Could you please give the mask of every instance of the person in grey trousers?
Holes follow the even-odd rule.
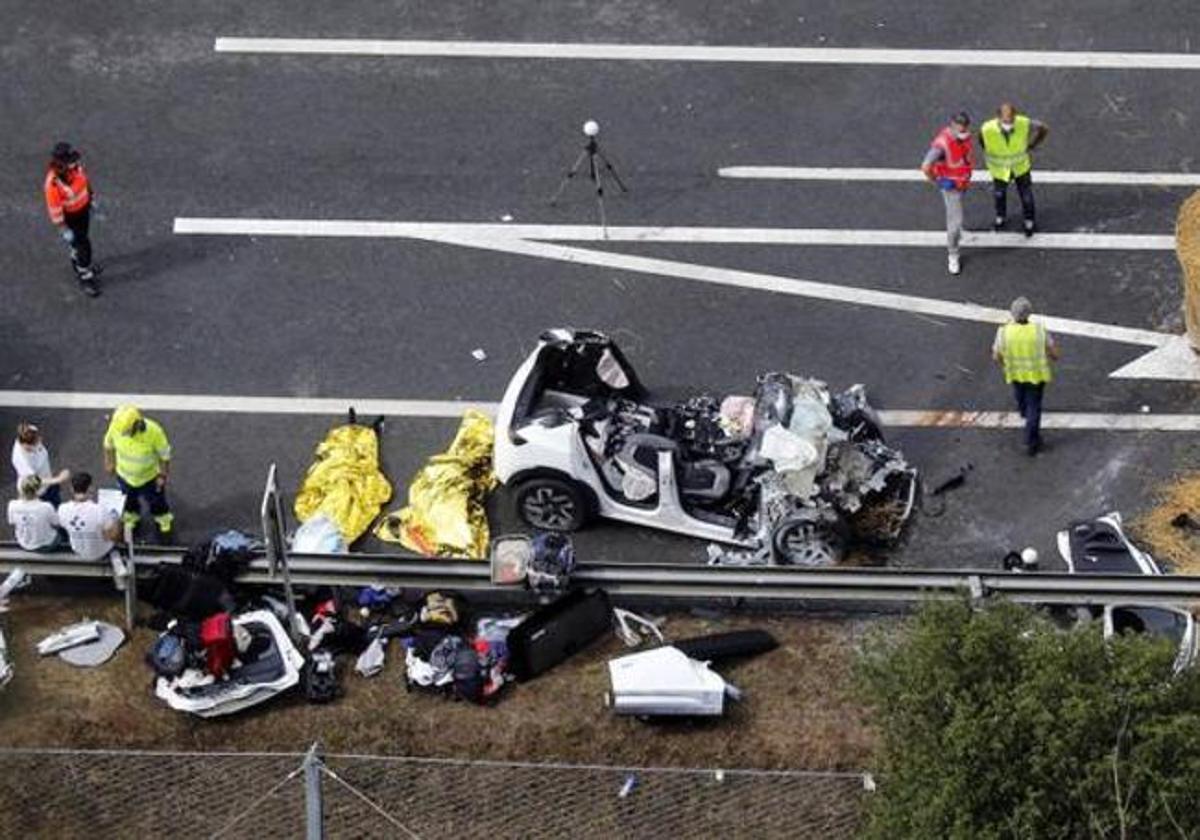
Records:
[[[945,203],[948,255],[948,272],[956,276],[961,270],[959,247],[963,226],[962,196],[971,183],[973,162],[972,135],[970,129],[971,119],[965,111],[954,114],[949,124],[941,129],[933,139],[921,165],[921,169],[926,179],[938,187]]]

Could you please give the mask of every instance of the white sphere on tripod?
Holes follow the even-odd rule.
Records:
[[[583,132],[586,136],[593,137],[598,136],[600,128],[597,122],[593,120],[587,120],[583,126]]]

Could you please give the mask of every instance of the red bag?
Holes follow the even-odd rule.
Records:
[[[202,620],[200,627],[200,641],[205,651],[206,670],[216,678],[223,677],[234,660],[236,652],[232,627],[231,614],[222,611]]]

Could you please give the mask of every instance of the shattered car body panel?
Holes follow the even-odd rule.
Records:
[[[1057,534],[1057,547],[1071,574],[1101,574],[1160,575],[1164,574],[1154,557],[1134,544],[1124,532],[1121,513],[1114,511],[1096,518],[1073,523]],[[1194,614],[1183,606],[1125,603],[1083,608],[1083,618],[1102,619],[1104,638],[1110,639],[1123,633],[1133,632],[1167,639],[1177,650],[1174,668],[1176,672],[1192,667],[1200,660],[1200,634]]]
[[[849,539],[887,542],[897,538],[912,513],[917,474],[898,451],[884,444],[879,422],[861,385],[833,395],[822,381],[778,373],[760,375],[753,395],[718,398],[704,394],[671,405],[652,404],[622,352],[602,333],[553,329],[547,332],[511,380],[498,412],[494,463],[499,479],[514,490],[519,515],[535,528],[573,531],[594,515],[685,534],[736,548],[732,551],[714,548],[721,562],[828,565],[839,560]]]
[[[223,680],[190,669],[177,678],[157,677],[155,684],[155,694],[172,708],[206,718],[231,714],[261,703],[299,683],[304,658],[292,642],[278,618],[269,610],[256,610],[233,617],[233,626],[244,630],[251,640],[251,651],[240,652],[238,660]]]

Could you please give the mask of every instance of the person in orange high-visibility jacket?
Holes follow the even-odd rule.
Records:
[[[960,271],[959,243],[963,228],[962,196],[971,183],[973,163],[969,115],[965,112],[960,112],[934,137],[920,167],[927,180],[935,184],[941,192],[945,203],[948,250],[948,272],[956,276]]]
[[[80,161],[80,154],[69,143],[59,142],[54,147],[44,182],[44,192],[48,213],[52,222],[60,228],[62,239],[69,245],[72,265],[83,292],[93,298],[101,292],[97,280],[98,270],[93,266],[91,242],[89,236],[90,211],[93,194],[87,175]]]

